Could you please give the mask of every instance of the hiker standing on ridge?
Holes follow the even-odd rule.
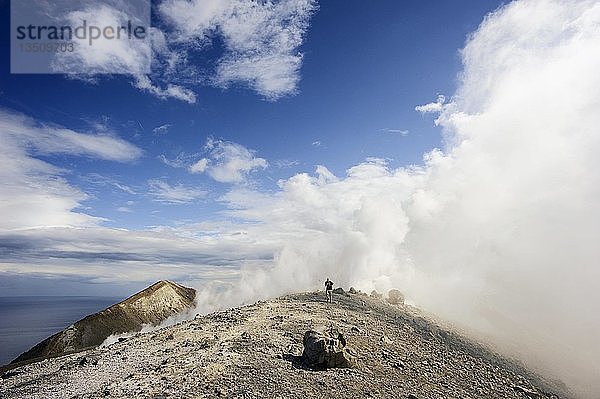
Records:
[[[332,301],[332,297],[333,285],[334,283],[327,278],[325,282],[325,287],[327,302],[331,303]]]

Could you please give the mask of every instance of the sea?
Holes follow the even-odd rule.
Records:
[[[28,297],[0,297],[0,365],[8,364],[18,356],[46,338],[60,331],[86,316],[102,310],[122,300],[124,298],[84,296],[32,296]]]

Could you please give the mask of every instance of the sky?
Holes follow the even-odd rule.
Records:
[[[17,141],[11,151],[21,156],[5,162],[44,161],[44,168],[60,168],[60,172],[35,171],[35,182],[28,166],[17,177],[8,164],[6,186],[16,191],[2,207],[3,227],[12,230],[49,227],[126,229],[147,232],[200,223],[219,223],[232,219],[224,213],[231,207],[224,197],[229,191],[248,188],[267,193],[277,191],[279,181],[300,173],[313,173],[320,164],[336,175],[369,158],[385,158],[391,167],[422,163],[423,153],[441,145],[441,133],[430,117],[422,115],[413,108],[455,88],[460,62],[458,51],[469,32],[475,29],[485,14],[499,6],[495,1],[427,5],[422,2],[387,2],[376,8],[361,2],[349,2],[343,7],[306,1],[281,2],[288,7],[304,7],[296,27],[286,25],[281,15],[266,15],[278,36],[293,31],[297,40],[268,61],[275,74],[280,62],[284,70],[282,75],[265,74],[260,88],[240,69],[226,86],[214,81],[216,68],[208,66],[233,55],[223,46],[221,35],[213,32],[222,22],[206,27],[200,36],[185,37],[189,43],[204,41],[203,48],[196,50],[171,50],[189,53],[190,62],[180,70],[195,68],[193,61],[199,59],[194,75],[211,75],[204,78],[186,79],[185,85],[155,65],[154,75],[143,75],[162,91],[171,83],[193,94],[194,100],[175,95],[158,95],[136,87],[136,77],[125,75],[66,76],[61,74],[11,74],[8,61],[0,65],[0,101],[4,140]],[[107,263],[107,271],[83,277],[79,266],[65,273],[54,273],[34,254],[35,264],[27,274],[13,262],[22,256],[8,245],[1,286],[6,295],[102,293],[125,295],[161,276],[140,270],[123,279],[111,258],[85,250],[83,261]],[[4,60],[10,59],[10,3],[2,1]],[[161,8],[183,2],[154,3],[152,24],[175,36]],[[182,276],[164,269],[164,277],[195,280],[200,252],[193,251],[189,260],[193,266]],[[77,144],[60,137],[64,148],[47,148],[61,134],[53,129],[65,129],[89,141]],[[206,171],[193,173],[191,166],[206,158],[212,162]],[[79,256],[71,253],[65,258],[55,253],[52,261],[76,262]],[[47,179],[61,185],[50,192],[37,186]],[[26,140],[22,132],[5,133],[16,126],[28,128]],[[251,30],[256,23],[248,10],[245,23]],[[49,193],[56,202],[51,207],[46,200]],[[182,20],[180,24],[195,26],[193,21]],[[252,41],[252,32],[239,40]],[[203,2],[195,2],[201,15]]]
[[[171,279],[198,288],[198,310],[204,312],[289,292],[319,288],[326,277],[345,287],[354,286],[365,291],[401,289],[409,302],[438,315],[552,377],[561,379],[582,398],[599,396],[600,354],[595,343],[600,330],[598,311],[600,208],[600,131],[600,74],[600,2],[596,0],[440,1],[323,2],[294,0],[256,2],[241,0],[165,0],[152,4],[151,44],[100,45],[62,58],[51,66],[69,74],[10,74],[10,3],[0,0],[2,62],[0,66],[0,185],[0,287],[3,295],[127,295],[160,279]],[[83,2],[80,12],[65,16],[104,22],[120,16],[119,0],[98,11],[98,2]]]

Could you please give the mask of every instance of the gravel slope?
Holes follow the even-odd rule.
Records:
[[[99,348],[23,366],[6,372],[0,381],[0,398],[196,398],[230,397],[235,398],[531,398],[569,398],[567,393],[551,394],[559,391],[560,387],[551,387],[540,378],[486,349],[442,328],[427,320],[415,308],[390,306],[377,299],[357,294],[335,295],[333,304],[325,303],[323,292],[292,295],[212,314],[149,333],[140,334],[105,348]],[[303,333],[310,329],[322,329],[335,327],[344,334],[350,347],[358,356],[358,368],[315,371],[304,369],[301,362]]]

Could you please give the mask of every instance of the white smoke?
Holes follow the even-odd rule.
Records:
[[[418,109],[440,113],[436,121],[445,133],[445,148],[424,155],[424,165],[390,170],[382,160],[373,159],[349,169],[345,177],[337,178],[321,166],[313,177],[302,173],[280,183],[280,191],[271,196],[238,188],[226,196],[233,216],[257,222],[246,229],[247,235],[281,243],[273,264],[244,268],[240,284],[217,294],[207,287],[197,295],[201,311],[294,291],[319,288],[327,276],[341,286],[383,291],[395,287],[401,289],[410,301],[493,341],[505,354],[514,355],[545,374],[558,376],[584,398],[600,396],[600,311],[600,263],[600,43],[600,0],[532,0],[512,2],[487,16],[479,28],[469,38],[461,54],[464,66],[456,93],[451,98]]]

